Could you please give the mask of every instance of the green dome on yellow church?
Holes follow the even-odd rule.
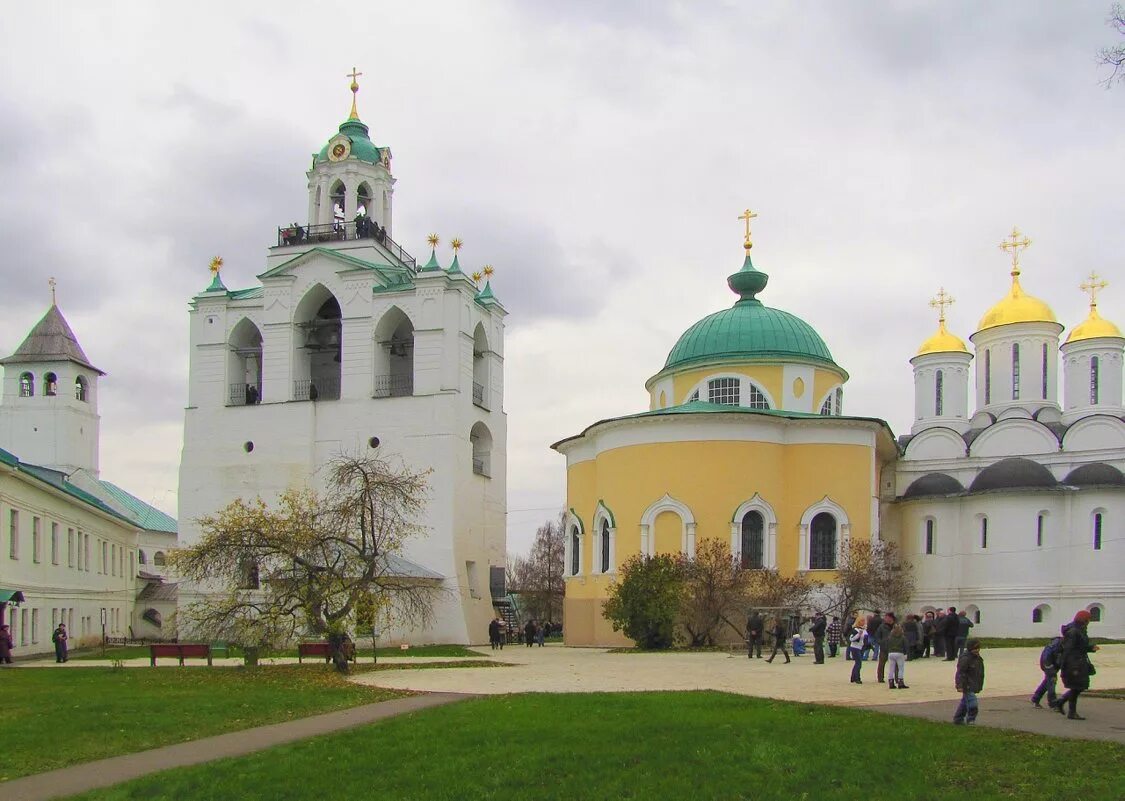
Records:
[[[690,327],[679,339],[668,355],[664,370],[704,362],[735,361],[790,361],[819,363],[838,368],[826,344],[812,326],[793,314],[763,305],[755,296],[763,290],[769,276],[755,268],[747,251],[742,269],[728,278],[728,286],[741,297],[732,307],[707,316]]]

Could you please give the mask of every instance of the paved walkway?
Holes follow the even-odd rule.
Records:
[[[12,780],[0,784],[0,797],[14,801],[46,801],[116,784],[163,770],[197,764],[222,758],[240,756],[290,742],[376,722],[384,719],[462,700],[468,696],[448,693],[439,693],[391,700],[276,724],[268,725],[82,764]]]

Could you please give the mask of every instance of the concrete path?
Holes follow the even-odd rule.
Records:
[[[1080,697],[1078,711],[1086,721],[1072,721],[1046,707],[1039,709],[1031,705],[1028,695],[993,697],[986,694],[979,695],[980,713],[976,725],[997,728],[1012,729],[1046,735],[1081,739],[1108,740],[1125,744],[1125,701],[1103,698]],[[956,707],[956,701],[933,701],[922,703],[910,703],[865,707],[871,710],[906,716],[949,722]]]
[[[136,753],[81,764],[0,783],[0,797],[14,801],[45,801],[113,785],[159,771],[198,764],[222,758],[240,756],[290,742],[372,723],[388,718],[458,701],[469,697],[461,694],[440,693],[402,698],[196,740]]]

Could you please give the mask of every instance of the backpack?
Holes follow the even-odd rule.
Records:
[[[1062,647],[1063,637],[1054,637],[1044,648],[1039,659],[1041,669],[1045,671],[1050,670],[1057,670],[1061,667]]]

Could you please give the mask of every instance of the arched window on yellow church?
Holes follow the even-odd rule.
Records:
[[[599,550],[600,564],[599,572],[607,574],[610,570],[611,559],[610,538],[610,528],[608,520],[603,519],[600,534],[600,546]]]
[[[744,515],[741,524],[741,569],[761,569],[764,565],[764,520],[762,514],[754,509]]]
[[[579,531],[577,526],[572,526],[570,536],[570,575],[575,576],[579,574],[580,570],[580,558],[581,540]]]
[[[836,565],[837,524],[834,516],[826,512],[820,512],[812,519],[810,527],[810,553],[809,570],[828,570],[835,569]]]

